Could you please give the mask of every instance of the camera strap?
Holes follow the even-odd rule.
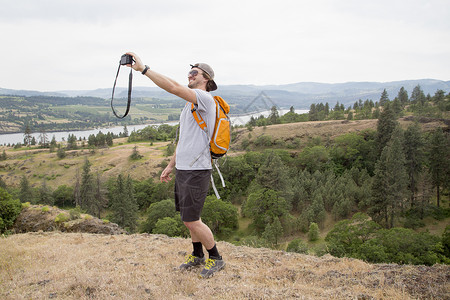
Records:
[[[119,62],[119,65],[115,79],[113,88],[112,90],[111,107],[113,114],[118,118],[122,119],[127,116],[128,112],[129,113],[131,101],[132,85],[132,80],[133,76],[132,72],[133,70],[131,67],[130,70],[128,86],[128,101],[126,110],[124,114],[125,115],[119,116],[114,109],[113,104],[114,94],[117,80],[120,70],[121,65]]]

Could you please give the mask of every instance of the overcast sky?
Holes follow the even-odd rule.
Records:
[[[0,53],[1,61],[0,88],[48,91],[111,88],[121,55],[127,51],[134,51],[153,69],[174,79],[183,84],[187,84],[187,74],[190,63],[205,62],[213,67],[220,90],[220,84],[283,84],[308,81],[313,82],[336,83],[352,81],[389,81],[428,78],[450,80],[450,0],[325,0],[309,1],[297,0],[231,0],[223,1],[201,0],[125,0],[0,0]],[[152,82],[135,72],[134,86],[155,86]],[[128,69],[121,72],[119,85],[126,86]]]

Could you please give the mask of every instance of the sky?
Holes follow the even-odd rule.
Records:
[[[121,55],[132,50],[152,69],[185,85],[190,64],[201,62],[209,63],[215,72],[215,81],[219,85],[249,84],[258,85],[309,82],[335,83],[369,81],[382,82],[430,78],[450,81],[450,0],[272,0],[230,0],[224,1],[202,0],[125,0],[0,0],[0,55],[1,59],[0,88],[46,91],[87,90],[112,87]],[[134,86],[155,86],[150,80],[134,71]],[[129,70],[123,69],[119,76],[118,86],[126,86]]]

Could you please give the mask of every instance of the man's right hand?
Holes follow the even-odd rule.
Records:
[[[133,58],[135,62],[135,63],[131,65],[126,65],[129,67],[131,67],[136,71],[142,72],[144,70],[145,66],[139,56],[132,52],[128,52],[125,54],[131,55]]]
[[[160,177],[160,181],[163,182],[168,182],[172,180],[171,174],[173,169],[173,167],[169,164],[163,171]]]

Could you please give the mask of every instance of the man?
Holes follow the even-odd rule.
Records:
[[[210,277],[216,272],[224,268],[225,264],[217,249],[212,232],[208,226],[201,221],[200,215],[208,192],[212,169],[209,145],[215,123],[215,101],[209,92],[218,88],[214,80],[214,73],[211,67],[204,63],[193,64],[188,76],[188,87],[181,85],[173,80],[152,70],[148,66],[143,64],[141,60],[136,54],[130,52],[126,54],[133,56],[135,63],[131,66],[134,70],[139,71],[150,79],[159,87],[187,101],[185,106],[180,116],[180,135],[175,154],[170,161],[168,165],[163,171],[160,178],[161,182],[167,182],[171,180],[171,174],[174,167],[176,168],[175,191],[175,202],[177,211],[180,211],[181,218],[190,233],[194,251],[186,257],[186,261],[179,266],[180,270],[187,270],[193,267],[205,264],[200,276],[204,278]],[[200,127],[194,118],[191,110],[192,104],[211,130],[206,133]],[[209,259],[205,260],[203,246],[208,250]]]

